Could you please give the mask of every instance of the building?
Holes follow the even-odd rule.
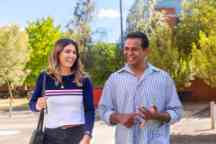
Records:
[[[182,0],[158,0],[157,9],[161,11],[166,15],[166,19],[169,24],[169,25],[174,26],[177,24],[178,20],[178,15],[180,14],[181,10],[181,6]]]

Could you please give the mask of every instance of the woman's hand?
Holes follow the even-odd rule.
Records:
[[[90,144],[91,137],[88,135],[84,135],[80,142],[80,144]]]
[[[36,108],[39,112],[40,111],[44,108],[46,108],[47,102],[46,103],[46,98],[44,97],[39,97],[36,104]]]

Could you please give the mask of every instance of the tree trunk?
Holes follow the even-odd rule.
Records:
[[[9,93],[9,118],[12,118],[13,104],[12,106],[13,102],[13,89],[11,83],[7,80],[8,89]]]

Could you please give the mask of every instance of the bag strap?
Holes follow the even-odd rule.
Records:
[[[41,110],[38,121],[37,128],[38,131],[43,131],[44,115],[44,110]]]
[[[37,126],[37,130],[42,131],[43,131],[44,123],[44,114],[47,109],[45,108],[46,109],[42,109],[40,112],[40,113]],[[44,73],[43,77],[42,90],[42,96],[46,95],[45,94],[46,79],[46,71],[42,72]]]

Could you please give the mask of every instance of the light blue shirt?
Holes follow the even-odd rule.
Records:
[[[144,106],[148,108],[155,104],[160,112],[169,112],[171,119],[169,123],[162,123],[158,121],[149,120],[145,124],[144,128],[139,128],[138,124],[134,124],[133,128],[127,128],[120,124],[116,124],[115,143],[118,144],[170,144],[170,125],[180,120],[182,113],[182,105],[178,97],[176,90],[175,85],[169,74],[162,70],[157,68],[150,64],[148,66],[141,77],[137,78],[127,65],[118,71],[112,74],[109,78],[105,84],[102,95],[99,105],[99,110],[101,119],[105,121],[107,124],[112,125],[110,121],[110,117],[112,113],[116,112],[121,113],[129,113],[137,111],[137,107]]]

